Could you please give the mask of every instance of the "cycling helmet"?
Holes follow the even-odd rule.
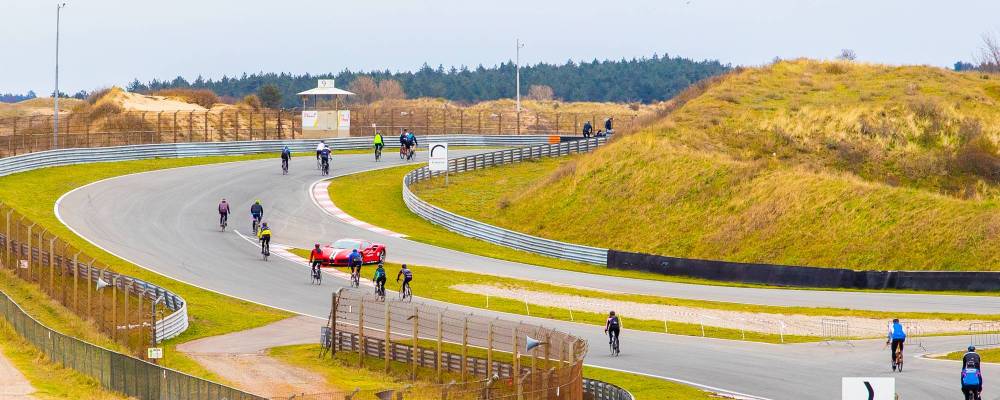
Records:
[[[975,352],[976,350],[975,346],[970,345],[968,348],[968,351],[971,352]]]
[[[321,247],[320,246],[320,244],[316,243],[315,246],[317,248]]]
[[[407,265],[406,264],[403,264],[402,263],[401,268],[406,269],[407,267]]]
[[[895,319],[893,319],[892,322],[895,323],[899,323],[899,319],[897,318]]]
[[[610,311],[610,316],[614,316],[616,315],[615,311]]]
[[[255,203],[258,204],[260,204],[260,200],[258,198]]]
[[[268,224],[265,222],[263,222],[262,225],[265,229],[266,228],[268,227]]]

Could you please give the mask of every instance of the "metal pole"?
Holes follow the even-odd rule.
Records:
[[[524,45],[520,43],[519,38],[516,41],[516,110],[519,114],[521,112],[520,93],[520,78],[519,55],[519,51]]]
[[[59,59],[59,32],[61,9],[65,7],[67,3],[58,3],[57,8],[56,35],[55,58],[55,78],[54,101],[54,112],[53,135],[53,141],[52,148],[56,148],[58,145],[58,126],[59,108],[58,104],[59,100],[59,69],[58,65]]]

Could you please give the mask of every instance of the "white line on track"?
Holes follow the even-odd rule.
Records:
[[[161,273],[153,269],[135,262],[114,252],[100,245],[86,237],[65,222],[59,211],[59,206],[64,198],[77,191],[103,182],[128,176],[152,173],[175,169],[199,167],[203,165],[197,165],[154,170],[106,178],[72,189],[58,198],[54,206],[54,214],[60,223],[76,235],[97,248],[131,264],[155,274],[202,290],[254,304],[279,310],[292,314],[310,317],[325,321],[327,317],[307,314],[225,293]],[[697,383],[680,379],[627,370],[604,367],[590,364],[585,365],[620,372],[645,376],[693,386],[721,394],[728,395],[734,398],[744,400],[773,400],[768,398],[748,395],[734,391]],[[204,165],[213,165],[236,162],[244,162],[248,160],[241,160]],[[337,176],[320,180],[324,182]],[[391,168],[389,166],[375,169]]]
[[[327,179],[323,179],[313,184],[310,190],[310,196],[315,205],[327,214],[332,216],[348,224],[356,226],[382,235],[399,238],[403,238],[407,235],[396,233],[386,229],[372,225],[371,224],[357,219],[338,208],[332,201],[329,196],[328,187],[331,182]]]

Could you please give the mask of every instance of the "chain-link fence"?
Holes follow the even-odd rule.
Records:
[[[431,399],[582,399],[582,362],[587,350],[586,341],[567,334],[539,326],[484,317],[419,303],[398,302],[393,300],[379,301],[371,295],[355,290],[342,290],[335,295],[323,347],[333,351],[356,352],[360,355],[385,359],[386,370],[392,361],[411,365],[411,376],[416,376],[417,367],[434,370],[438,382],[444,382],[444,374],[455,374],[462,385],[461,390],[453,388],[442,398],[442,386],[425,391],[430,394],[406,398]]]
[[[0,119],[0,157],[61,148],[82,148],[161,143],[214,142],[303,138],[300,110],[219,110],[215,111],[134,111],[106,114],[89,113],[61,115],[58,121],[58,139],[53,134],[54,117],[39,115]],[[350,109],[352,118],[350,136],[369,136],[374,134],[372,124],[376,125],[387,135],[398,134],[399,129],[408,128],[420,135],[456,134],[505,135],[513,134],[580,135],[584,121],[592,121],[595,133],[611,115],[568,113],[535,113],[531,112],[507,113],[496,111],[474,111],[457,108],[389,108],[355,107]],[[615,116],[614,130],[629,129],[636,123],[636,115]]]
[[[115,352],[60,333],[45,326],[25,313],[6,293],[0,292],[0,324],[5,324],[42,352],[51,361],[94,378],[103,388],[143,400],[187,399],[208,400],[258,400],[263,398],[225,386],[162,367],[131,356]]]
[[[93,321],[99,330],[137,354],[142,353],[147,346],[183,332],[187,326],[186,305],[182,298],[162,288],[142,280],[109,271],[107,266],[97,262],[7,206],[0,203],[0,266],[22,280],[36,284],[50,297],[85,319]]]

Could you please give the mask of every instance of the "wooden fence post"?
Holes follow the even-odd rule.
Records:
[[[359,368],[363,366],[365,353],[366,353],[365,345],[364,328],[364,304],[363,300],[364,296],[362,295],[359,301],[358,331],[359,345],[359,358],[358,362]]]
[[[189,114],[189,118],[188,135],[187,142],[193,142],[193,117],[194,111],[190,111]]]
[[[224,116],[225,110],[220,110],[219,119],[218,129],[219,141],[221,142],[225,142],[224,123]]]
[[[206,110],[204,114],[204,142],[209,142],[209,112]]]
[[[54,256],[56,238],[52,237],[49,242],[49,296],[55,297],[54,281],[55,259],[55,254]]]
[[[466,381],[467,371],[468,334],[468,318],[467,315],[464,319],[463,334],[462,351],[461,358],[462,362],[461,369],[461,379],[464,383]]]
[[[515,384],[519,381],[520,371],[520,363],[518,351],[518,343],[517,328],[516,326],[512,328],[512,364],[511,374],[512,380]]]
[[[494,337],[494,325],[493,321],[490,321],[488,329],[488,339],[487,360],[487,380],[493,376],[493,359]]]
[[[411,368],[410,379],[415,381],[417,374],[416,370],[417,366],[417,360],[420,354],[418,346],[419,328],[419,309],[415,306],[413,307],[412,322],[413,320],[412,327]]]
[[[118,340],[117,329],[117,306],[118,286],[117,284],[118,280],[118,276],[113,276],[111,284],[112,286],[112,301],[111,322],[112,322],[110,335],[113,340]]]
[[[384,301],[385,306],[384,325],[385,323],[384,336],[384,371],[388,374],[390,367],[390,361],[391,347],[392,347],[390,334],[391,328],[390,301]]]
[[[177,141],[177,115],[180,111],[175,111],[173,114],[173,127],[172,125],[173,142],[176,143]]]
[[[438,310],[437,319],[437,337],[436,360],[436,366],[437,382],[441,383],[442,379],[442,358],[443,336],[443,318],[442,313]]]

